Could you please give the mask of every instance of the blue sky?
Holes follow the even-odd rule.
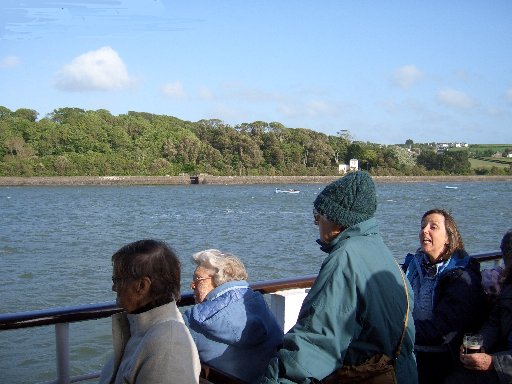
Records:
[[[106,109],[115,115],[135,111],[169,115],[185,120],[220,119],[231,125],[256,121],[279,122],[290,128],[306,128],[332,135],[348,129],[353,139],[385,144],[403,143],[408,139],[420,142],[512,143],[512,0],[381,1],[197,0],[172,1],[168,0],[52,0],[2,0],[0,4],[0,104],[12,110],[23,108],[35,109],[43,117],[57,108],[74,107],[90,110]]]

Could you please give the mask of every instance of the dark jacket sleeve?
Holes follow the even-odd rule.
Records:
[[[415,321],[416,331],[416,344],[423,345],[440,345],[450,340],[456,335],[460,335],[465,332],[474,332],[480,327],[482,320],[481,309],[484,304],[483,301],[484,297],[479,273],[469,268],[458,268],[449,271],[441,278],[435,292],[433,315],[431,319]]]
[[[492,355],[493,364],[501,383],[512,383],[512,351],[504,351]]]
[[[504,287],[491,314],[480,331],[484,338],[484,346],[488,354],[491,353],[494,367],[501,383],[512,383],[512,350],[510,349],[512,345],[512,286],[508,282]]]
[[[493,308],[488,318],[478,333],[482,334],[484,342],[484,347],[487,352],[496,351],[496,348],[503,342],[500,337],[501,333],[501,323],[500,319],[501,313],[500,307],[497,303]]]

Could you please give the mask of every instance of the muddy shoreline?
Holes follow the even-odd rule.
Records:
[[[0,186],[72,186],[95,185],[187,185],[194,184],[227,185],[266,184],[281,184],[279,185],[313,183],[326,184],[341,177],[337,176],[221,176],[201,175],[197,177],[181,176],[76,176],[54,177],[0,177]],[[434,182],[494,182],[499,181],[512,182],[512,176],[373,176],[376,183]]]

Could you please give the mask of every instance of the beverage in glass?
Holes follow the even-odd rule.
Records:
[[[477,353],[481,352],[481,348],[483,343],[483,339],[482,335],[476,334],[465,334],[463,338],[463,346],[464,354],[470,354]]]

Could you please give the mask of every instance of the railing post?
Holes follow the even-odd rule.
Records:
[[[60,384],[70,384],[70,375],[69,352],[69,323],[60,323],[55,325],[56,343],[56,351],[57,373],[57,382]]]

